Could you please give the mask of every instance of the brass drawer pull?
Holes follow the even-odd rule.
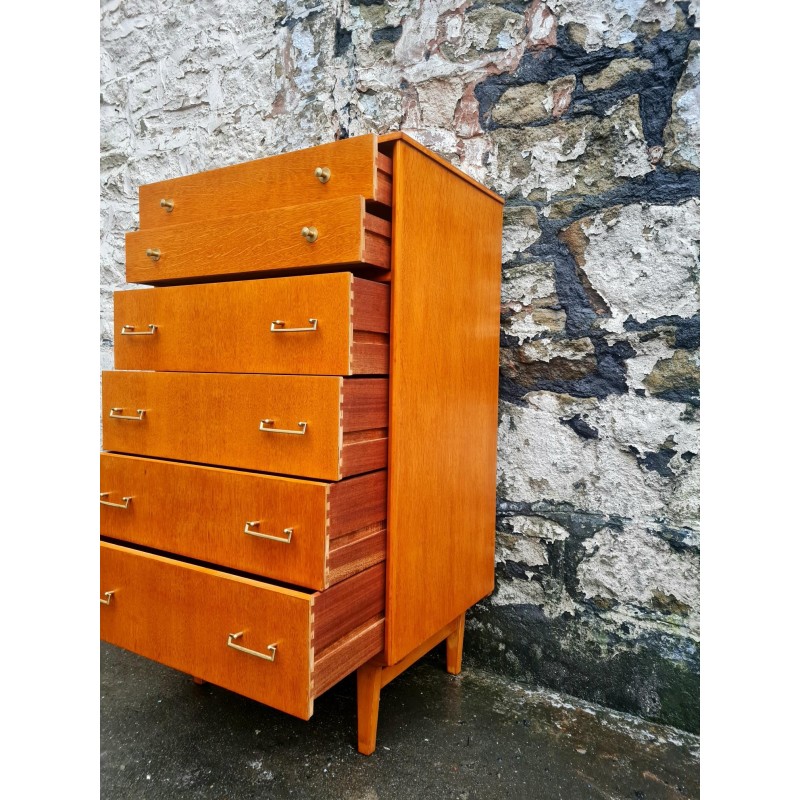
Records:
[[[272,427],[274,424],[274,420],[270,419],[262,419],[260,422],[259,431],[295,435],[305,435],[307,427],[307,422],[301,421],[297,423],[300,429],[298,430],[279,429]]]
[[[274,643],[267,647],[268,654],[258,652],[244,647],[235,643],[235,640],[240,638],[244,635],[244,631],[239,631],[241,632],[228,634],[227,646],[244,653],[258,657],[267,661],[274,662],[276,657],[276,653],[278,644]]]
[[[160,199],[160,206],[168,212],[172,211],[174,207],[174,201],[170,199]]]
[[[113,589],[112,591],[108,591],[104,593],[106,599],[100,598],[100,604],[107,606],[111,604],[112,598],[115,593]]]
[[[158,261],[160,259],[161,253],[159,249],[148,248],[146,251],[146,256],[150,258],[154,261]]]
[[[331,175],[331,170],[326,167],[317,167],[314,173],[315,177],[323,184],[329,182]]]
[[[270,332],[309,332],[317,330],[318,322],[317,318],[309,318],[308,320],[311,326],[309,327],[285,328],[285,321],[281,320],[273,320],[270,327]]]
[[[302,228],[301,233],[308,243],[313,243],[317,240],[318,236],[318,232],[316,228],[307,226]]]
[[[115,407],[110,409],[109,417],[116,419],[125,420],[142,421],[146,412],[146,409],[136,409],[136,416],[130,415],[125,415],[121,413],[124,409],[120,407]]]
[[[288,544],[291,542],[293,532],[293,528],[290,527],[283,530],[284,536],[278,536],[261,533],[253,530],[252,529],[260,526],[260,521],[246,521],[244,528],[244,533],[256,537],[278,542]]]
[[[117,508],[126,509],[129,507],[130,501],[134,498],[131,496],[122,497],[122,503],[116,503],[102,499],[110,496],[110,492],[100,492],[100,504],[110,507]]]
[[[156,324],[150,324],[147,326],[148,330],[136,331],[135,326],[131,325],[123,325],[121,331],[121,335],[131,336],[132,335],[154,335],[158,329]]]

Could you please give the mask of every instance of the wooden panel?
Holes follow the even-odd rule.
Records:
[[[358,668],[373,656],[381,651],[384,643],[385,627],[383,616],[379,616],[365,623],[335,643],[319,654],[315,653],[313,672],[312,696],[316,698],[347,675]]]
[[[393,160],[394,175],[391,362],[387,582],[387,661],[396,663],[493,589],[502,203],[401,139],[395,142]]]
[[[315,596],[101,542],[100,563],[100,598],[108,591],[114,591],[110,605],[100,607],[101,639],[307,720],[312,714],[311,683],[311,607]],[[262,652],[272,643],[279,645],[274,663],[227,647],[228,634],[245,632],[238,644]]]
[[[287,269],[299,270],[361,263],[384,269],[390,266],[389,240],[376,231],[386,231],[385,221],[365,214],[363,198],[354,196],[327,201],[238,215],[212,221],[207,220],[126,233],[126,278],[128,282],[154,284],[204,278],[215,278],[265,275]],[[316,228],[319,237],[312,243],[306,240],[301,232],[305,226]],[[155,260],[147,255],[148,250],[158,251],[159,257]]]
[[[368,620],[384,612],[385,604],[385,564],[379,564],[316,595],[314,607],[314,649],[320,653],[332,644]]]
[[[125,370],[343,375],[361,372],[375,375],[388,370],[389,287],[355,278],[349,272],[319,275],[194,285],[116,292],[114,296],[115,342],[115,368]],[[354,340],[369,342],[369,352],[355,352]],[[316,330],[293,332],[281,328],[314,328],[311,318],[317,320]],[[126,334],[122,326],[131,326],[135,334]],[[274,321],[286,323],[272,331]],[[137,334],[149,330],[155,325],[154,334]]]
[[[100,506],[100,535],[313,589],[323,589],[385,559],[386,473],[382,471],[331,484],[105,453],[100,458],[100,490],[109,493],[107,500],[122,505],[122,497],[130,497],[127,508]],[[243,533],[247,521],[261,521],[256,531],[282,537],[287,526],[293,530],[289,544],[255,537]],[[333,534],[336,538],[331,549],[325,539]],[[333,502],[328,494],[335,489]]]
[[[106,450],[335,481],[355,472],[351,465],[355,462],[363,473],[385,467],[385,459],[366,444],[352,444],[358,452],[369,452],[366,457],[339,468],[345,433],[372,427],[379,417],[373,398],[382,391],[385,402],[387,379],[365,379],[371,386],[352,393],[343,391],[342,384],[363,379],[334,377],[113,371],[103,373],[103,445]],[[300,431],[299,421],[308,423],[303,435],[259,431],[260,421],[274,419],[274,429]],[[140,409],[145,412],[141,420],[110,418],[111,408],[122,408],[121,414],[134,417]],[[357,408],[341,408],[342,395],[353,398]]]
[[[391,203],[391,161],[377,152],[377,139],[373,133],[302,150],[145,185],[139,188],[140,229],[146,229],[197,221],[210,221],[249,212],[355,195],[387,204]],[[327,183],[320,183],[313,173],[317,167],[329,167],[331,176]],[[169,211],[160,204],[162,199],[173,201],[173,209]],[[379,171],[376,179],[376,162]]]

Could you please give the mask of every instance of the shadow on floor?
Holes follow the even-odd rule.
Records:
[[[457,677],[446,675],[442,653],[433,652],[382,690],[377,749],[369,758],[355,752],[355,681],[352,675],[315,701],[315,714],[307,723],[207,683],[197,687],[190,677],[104,643],[101,648],[101,797],[109,800],[195,798],[238,800],[281,798],[356,800],[428,800],[432,798],[572,800],[614,799],[655,800],[699,797],[699,740],[695,736],[549,692],[533,690],[482,671],[467,668]]]

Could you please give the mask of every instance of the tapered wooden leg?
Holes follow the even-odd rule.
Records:
[[[460,673],[462,660],[465,623],[465,614],[463,614],[457,619],[456,628],[446,639],[446,664],[447,672],[451,674],[456,675]]]
[[[357,669],[357,704],[358,726],[358,750],[360,754],[369,755],[375,751],[376,743],[382,670],[382,666],[368,663]]]

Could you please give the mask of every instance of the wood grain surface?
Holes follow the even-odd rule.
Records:
[[[206,373],[109,371],[103,373],[103,448],[110,451],[277,473],[323,480],[332,480],[385,467],[385,454],[375,449],[372,440],[349,443],[350,452],[367,454],[343,464],[343,437],[347,433],[387,426],[387,379]],[[299,421],[308,423],[304,435],[259,431],[263,419],[274,419],[274,429],[300,431]],[[115,407],[128,417],[144,410],[142,421],[110,418],[110,410]],[[364,386],[348,388],[352,381]]]
[[[332,375],[379,374],[388,372],[389,286],[353,277],[351,273],[324,274],[122,291],[114,293],[115,344],[114,348],[115,368],[124,370]],[[294,331],[284,329],[315,327],[310,319],[316,320],[316,330]],[[139,334],[152,329],[156,332]]]
[[[385,559],[386,472],[372,473],[332,484],[122,455],[103,453],[100,458],[100,490],[109,493],[107,500],[121,505],[122,497],[131,497],[126,509],[100,505],[100,531],[103,536],[258,575],[318,591]],[[254,537],[244,532],[246,522],[260,522],[255,531],[284,538],[286,528],[293,529],[289,543]],[[364,503],[346,504],[342,499],[365,497]],[[335,534],[333,549],[329,543],[332,530]],[[333,501],[330,494],[333,489],[338,490]]]
[[[394,176],[392,302],[387,581],[387,661],[393,665],[491,591],[494,579],[494,548],[502,203],[401,138],[395,142],[393,157]]]
[[[355,195],[386,204],[391,204],[391,164],[386,157],[377,153],[377,138],[373,133],[301,150],[250,161],[195,174],[144,185],[139,188],[140,230],[198,221],[209,221],[245,213]],[[316,167],[328,167],[331,172],[330,180],[322,184],[314,174]],[[173,208],[169,211],[161,205],[161,200],[172,200]]]
[[[265,584],[257,581],[100,542],[100,595],[113,590],[112,603],[100,607],[101,639],[307,720],[314,709],[311,697],[311,624],[313,595]],[[245,631],[239,644],[263,653],[271,643],[279,645],[274,663],[228,648],[228,635]]]
[[[154,284],[204,278],[256,277],[287,269],[311,271],[315,268],[354,264],[367,264],[384,270],[390,267],[390,250],[386,221],[365,213],[364,198],[353,196],[320,202],[248,213],[212,220],[204,220],[126,233],[126,280],[131,283]],[[301,232],[305,227],[317,229],[318,237],[315,242],[308,242]],[[147,255],[148,251],[159,251],[157,261]]]

